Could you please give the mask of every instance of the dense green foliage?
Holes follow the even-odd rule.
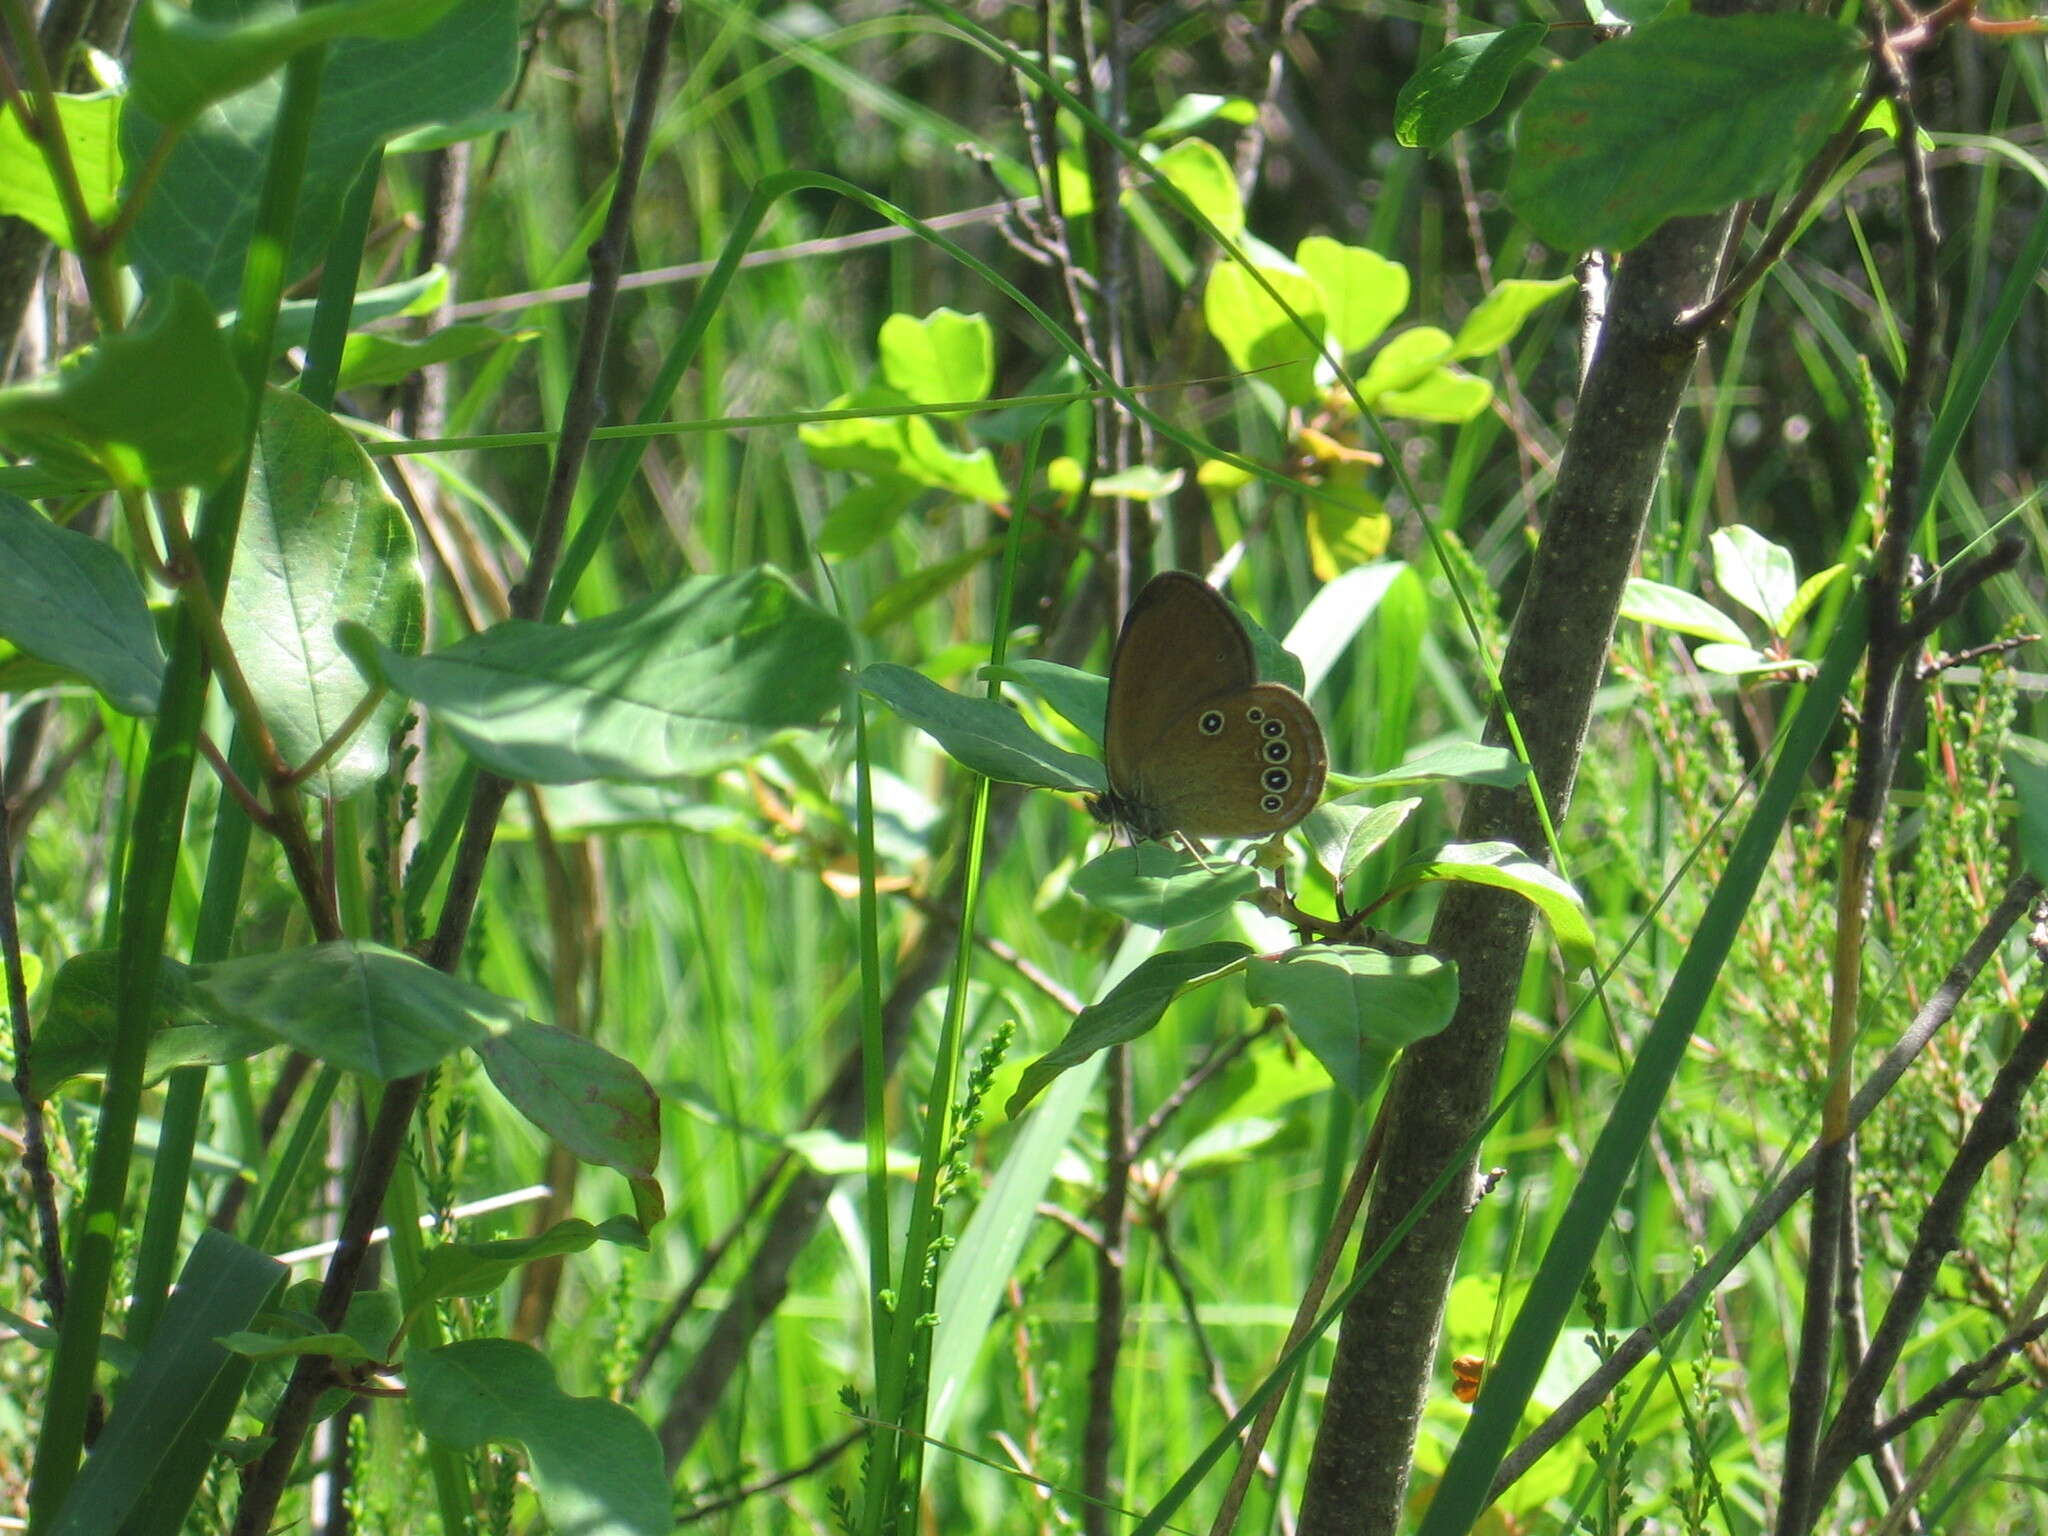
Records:
[[[1611,37],[1537,7],[1462,18],[1392,3],[1124,10],[682,4],[647,120],[632,116],[645,10],[351,0],[287,11],[141,0],[117,111],[70,78],[57,163],[28,129],[0,136],[0,207],[61,246],[0,399],[0,619],[11,1031],[0,1128],[49,1154],[0,1168],[0,1510],[42,1532],[273,1529],[339,1531],[1037,1531],[1207,1528],[1255,1400],[1281,1408],[1236,1530],[1292,1529],[1331,1369],[1333,1304],[1375,1257],[1327,1236],[1401,1050],[1452,1020],[1458,973],[1425,948],[1445,889],[1503,891],[1538,915],[1415,1441],[1416,1517],[1473,1415],[1465,1384],[1501,1365],[1500,1432],[1532,1429],[1721,1247],[1820,1130],[1843,967],[1860,981],[1848,1082],[1862,1085],[2026,868],[2048,875],[2037,709],[2048,179],[2043,50],[1961,8],[1910,59],[1919,123],[1881,98],[1863,16],[1599,14]],[[1689,370],[1617,627],[1582,616],[1606,666],[1569,810],[1541,846],[1459,838],[1475,799],[1528,792],[1519,725],[1479,745],[1562,457],[1574,439],[1588,307],[1668,218],[1714,214],[1751,198],[1723,278],[1765,249]],[[1801,1205],[1473,1528],[1752,1533],[1776,1519],[1812,1245]],[[1109,640],[1133,575],[1173,565],[1213,573],[1251,621],[1261,670],[1314,700],[1333,784],[1278,863],[1109,846],[1082,803],[1099,791]],[[1987,1358],[2004,1391],[1937,1405],[1892,1448],[1930,1530],[2048,1525],[2039,1479],[2048,1208],[2031,1177],[2043,1113],[2025,1084],[1876,1418]],[[1858,1136],[1847,1340],[1867,1338],[2042,992],[2022,918]],[[1860,933],[1835,900],[1855,849],[1866,584],[1886,529],[1908,528],[1919,576],[2026,537],[1930,634]],[[1904,133],[1927,154],[1940,247],[1940,345],[1918,333]],[[585,301],[623,157],[645,142],[615,307]],[[1898,1496],[1892,1472],[1861,1460],[1797,1530],[1872,1526]],[[1909,509],[1890,488],[1910,356],[1946,366],[1904,428],[1929,469]],[[327,1268],[336,1237],[391,1228],[361,1277]],[[42,1210],[49,1199],[70,1278],[61,1342]],[[7,129],[55,101],[27,68]]]

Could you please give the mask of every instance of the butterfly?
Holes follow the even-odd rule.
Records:
[[[1245,628],[1219,593],[1192,574],[1172,571],[1158,574],[1139,592],[1124,620],[1110,667],[1105,746],[1108,791],[1087,801],[1092,814],[1142,840],[1183,837],[1269,838],[1295,825],[1315,806],[1327,781],[1328,757],[1322,732],[1306,699],[1283,684],[1259,681],[1254,650]]]

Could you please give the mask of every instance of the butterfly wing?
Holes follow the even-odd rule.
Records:
[[[1153,825],[1198,837],[1266,838],[1287,830],[1306,816],[1319,801],[1327,780],[1327,748],[1311,707],[1301,695],[1278,683],[1260,683],[1215,694],[1183,708],[1133,763],[1124,798],[1148,812]]]
[[[1257,666],[1248,635],[1222,598],[1208,584],[1185,572],[1171,571],[1158,574],[1140,591],[1125,618],[1111,662],[1105,741],[1105,765],[1113,794],[1129,801],[1137,794],[1137,768],[1187,712],[1192,702],[1249,688],[1257,682]]]

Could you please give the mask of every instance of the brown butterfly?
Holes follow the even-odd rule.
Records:
[[[1088,801],[1092,814],[1144,841],[1179,833],[1189,837],[1268,838],[1295,825],[1315,806],[1326,783],[1328,760],[1323,736],[1308,701],[1283,684],[1259,681],[1253,647],[1243,625],[1216,591],[1191,574],[1169,571],[1155,576],[1138,595],[1125,618],[1110,668],[1105,747],[1109,791]]]

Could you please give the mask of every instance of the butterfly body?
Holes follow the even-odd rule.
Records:
[[[1260,682],[1250,638],[1226,602],[1207,584],[1184,572],[1163,572],[1141,590],[1125,619],[1111,663],[1105,753],[1109,792],[1090,801],[1090,811],[1144,841],[1178,833],[1191,837],[1268,838],[1300,822],[1318,801],[1327,778],[1327,753],[1319,726],[1305,698],[1280,683]]]

